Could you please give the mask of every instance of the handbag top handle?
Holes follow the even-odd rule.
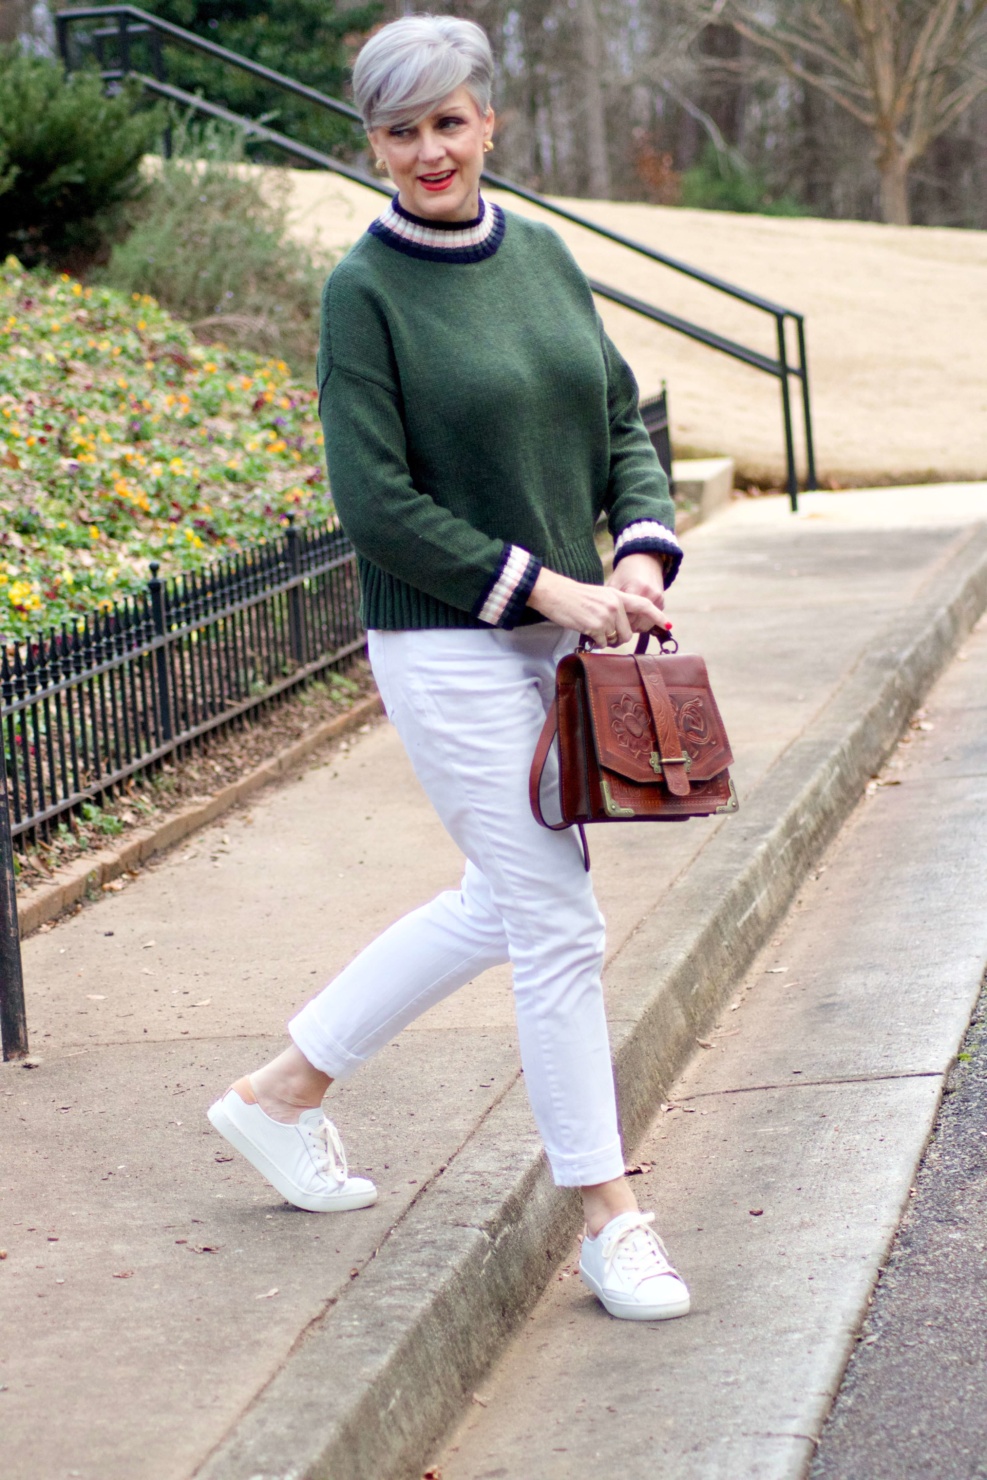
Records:
[[[647,632],[639,633],[635,649],[635,656],[641,656],[645,654],[651,637],[654,636],[659,643],[662,654],[671,655],[678,651],[678,643],[669,629],[656,627]],[[586,634],[581,634],[577,651],[597,650],[598,644]]]

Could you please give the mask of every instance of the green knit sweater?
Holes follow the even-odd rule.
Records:
[[[388,629],[516,625],[540,619],[526,604],[541,565],[584,582],[600,583],[604,577],[592,530],[602,508],[607,511],[617,559],[640,549],[661,554],[670,581],[681,558],[667,482],[638,413],[637,389],[632,373],[602,328],[586,279],[557,234],[540,223],[485,205],[476,221],[449,228],[408,217],[395,201],[332,272],[325,287],[317,378],[330,481],[336,510],[358,556],[366,627]]]

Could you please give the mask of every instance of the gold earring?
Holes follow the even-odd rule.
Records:
[[[385,159],[381,158],[377,158],[375,161],[374,168],[377,174],[383,176],[387,175],[389,172],[389,168]]]
[[[483,149],[486,154],[493,151],[495,146],[492,140],[489,139],[484,142]]]

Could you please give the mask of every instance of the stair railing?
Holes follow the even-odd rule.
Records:
[[[55,16],[59,50],[67,71],[75,64],[71,29],[93,21],[116,22],[89,33],[107,84],[133,75],[148,92],[228,123],[310,165],[330,170],[379,193],[392,195],[392,188],[355,166],[167,82],[161,41],[166,40],[201,52],[362,127],[359,112],[349,104],[131,5],[107,5],[61,10]],[[817,487],[804,316],[799,312],[769,300],[613,230],[542,195],[488,170],[483,177],[491,187],[516,195],[535,206],[774,318],[776,355],[769,355],[591,278],[593,293],[778,380],[780,386],[785,446],[787,491],[793,513],[799,508],[791,381],[799,382],[806,461],[806,489]],[[149,43],[151,75],[135,69],[132,58],[132,42],[144,37]],[[108,41],[117,43],[117,66],[104,66]],[[788,322],[794,324],[795,354],[789,355]]]

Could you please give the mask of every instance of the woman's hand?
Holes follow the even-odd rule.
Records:
[[[659,608],[664,608],[664,564],[659,556],[646,553],[636,553],[624,557],[615,567],[607,582],[608,586],[623,592],[645,597]]]
[[[610,584],[603,586],[583,584],[542,567],[526,604],[561,627],[586,634],[601,646],[616,646],[629,641],[634,632],[649,632],[656,626],[667,626],[659,606],[663,597],[661,587],[657,591],[659,602],[652,601],[648,596]],[[640,558],[651,560],[651,557],[628,556],[621,564]]]

